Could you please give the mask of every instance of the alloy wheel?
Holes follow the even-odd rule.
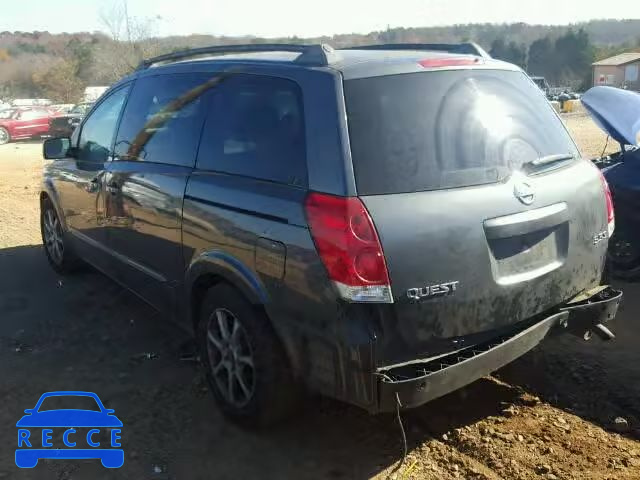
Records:
[[[52,209],[47,209],[44,214],[43,224],[44,228],[44,234],[45,246],[52,260],[59,265],[62,263],[64,253],[63,232],[58,217]]]
[[[255,392],[255,371],[253,353],[245,329],[233,313],[226,309],[220,308],[214,311],[209,319],[207,329],[207,350],[211,372],[218,389],[228,403],[237,408],[242,408],[250,402]]]

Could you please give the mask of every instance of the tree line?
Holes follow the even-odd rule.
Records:
[[[58,102],[71,103],[79,101],[86,85],[109,85],[136,68],[142,59],[181,49],[217,44],[278,42],[299,43],[325,42],[337,47],[377,43],[423,43],[475,41],[489,51],[492,56],[517,64],[533,75],[545,76],[551,85],[585,88],[591,85],[591,62],[625,51],[640,49],[640,20],[608,20],[587,22],[576,27],[567,27],[518,24],[480,24],[422,28],[388,28],[384,31],[308,38],[293,37],[269,39],[250,37],[221,37],[206,35],[158,37],[156,33],[158,18],[130,18],[118,3],[113,8],[101,13],[102,33],[52,34],[48,32],[0,32],[0,98],[45,97]]]
[[[544,76],[551,85],[570,87],[574,89],[586,89],[591,86],[592,78],[592,63],[598,58],[603,58],[634,47],[627,45],[619,46],[615,48],[607,47],[598,49],[593,45],[587,32],[583,29],[574,30],[570,28],[566,33],[555,38],[548,36],[543,37],[534,41],[528,46],[512,41],[508,43],[501,39],[496,39],[491,46],[490,53],[494,58],[501,59],[520,66],[533,76]],[[636,41],[635,48],[640,47],[640,41]]]

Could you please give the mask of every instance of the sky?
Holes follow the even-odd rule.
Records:
[[[271,37],[295,35],[305,37],[339,33],[363,33],[393,27],[413,27],[485,22],[500,23],[524,22],[535,24],[565,24],[601,18],[640,18],[640,1],[634,0],[313,0],[128,0],[129,15],[140,18],[161,17],[155,24],[158,35],[185,35],[195,33],[219,35],[249,35]],[[21,1],[3,0],[0,18],[0,31],[19,31],[46,30],[53,33],[104,30],[99,15],[126,0],[31,0]]]

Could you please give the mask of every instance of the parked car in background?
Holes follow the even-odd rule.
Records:
[[[492,59],[472,45],[411,45],[362,46],[337,51],[326,45],[239,45],[196,49],[151,59],[104,94],[71,137],[45,140],[46,169],[40,198],[43,250],[56,272],[71,272],[81,258],[128,287],[154,306],[194,330],[212,393],[225,414],[243,424],[262,426],[292,414],[303,387],[359,406],[373,413],[415,407],[466,385],[518,358],[554,333],[575,333],[581,338],[614,338],[605,323],[614,318],[622,293],[602,284],[609,233],[613,230],[613,209],[602,174],[579,151],[563,124],[540,91],[519,67]]]
[[[0,144],[5,144],[14,140],[25,139],[44,136],[49,134],[49,123],[52,113],[49,109],[37,108],[13,108],[0,113]]]
[[[24,98],[20,99],[16,99],[12,100],[11,105],[14,107],[47,107],[53,104],[52,100],[47,99],[35,98]]]
[[[75,104],[55,104],[48,107],[46,107],[50,110],[55,113],[61,114],[65,114],[71,111],[75,106]]]
[[[53,116],[50,120],[50,135],[57,137],[69,137],[81,122],[93,105],[93,103],[80,103],[72,108],[68,113]]]
[[[609,244],[608,256],[610,272],[613,276],[627,280],[640,280],[640,94],[626,90],[608,86],[598,86],[590,89],[581,98],[583,104],[594,120],[605,132],[612,139],[620,144],[620,150],[616,153],[595,159],[595,163],[602,171],[609,184],[616,210],[616,228]]]
[[[548,83],[544,77],[540,76],[532,76],[531,79],[547,96],[549,91],[550,87]]]
[[[85,88],[83,97],[83,101],[93,103],[99,99],[101,95],[105,93],[109,88],[108,86],[89,86]]]

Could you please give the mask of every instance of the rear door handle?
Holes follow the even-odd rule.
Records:
[[[486,220],[484,222],[484,227],[487,239],[494,239],[505,238],[523,235],[548,228],[552,228],[564,222],[567,222],[569,218],[569,212],[567,204],[564,201],[553,205]]]

